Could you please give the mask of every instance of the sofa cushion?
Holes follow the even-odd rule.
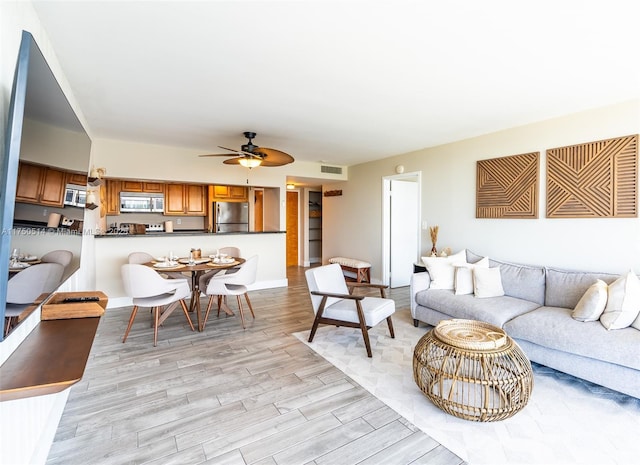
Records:
[[[510,337],[525,340],[544,347],[608,362],[640,370],[640,358],[637,350],[632,349],[640,347],[640,332],[634,328],[626,328],[615,331],[607,331],[600,322],[581,322],[571,318],[571,309],[545,306],[515,318],[504,325],[504,329]]]
[[[549,306],[561,307],[573,309],[589,287],[599,279],[610,285],[619,275],[604,273],[583,272],[550,268],[546,268],[546,289],[544,305]]]
[[[454,288],[455,264],[460,264],[465,263],[466,257],[465,249],[455,254],[445,257],[422,257],[422,260],[426,267],[431,279],[430,287],[434,289],[446,289],[453,290]]]
[[[490,267],[500,267],[503,288],[504,288],[505,295],[535,302],[543,306],[545,302],[545,269],[541,267],[517,264],[490,259]],[[484,257],[466,249],[466,259],[468,263],[475,263]]]
[[[486,298],[503,296],[505,294],[501,279],[500,267],[490,268],[485,268],[479,267],[473,272],[474,294],[476,298]]]
[[[416,300],[419,305],[435,310],[454,318],[469,319],[483,321],[501,327],[510,319],[539,307],[536,303],[507,296],[478,299],[473,295],[455,295],[453,290],[427,289],[416,294]]]
[[[490,267],[499,266],[505,295],[527,300],[542,305],[544,304],[545,288],[545,273],[543,267],[530,266],[498,261],[490,259]]]
[[[456,295],[474,294],[473,277],[473,269],[477,267],[489,268],[489,260],[487,256],[473,264],[467,263],[454,265],[455,270],[454,285]]]
[[[640,312],[640,281],[633,271],[629,272],[617,279],[608,286],[608,296],[606,306],[603,313],[600,317],[600,321],[605,328],[610,329],[619,329],[629,327],[635,320]]]
[[[571,316],[576,320],[585,322],[594,321],[598,321],[604,311],[607,304],[608,286],[604,281],[598,279],[594,284],[589,287],[585,293],[580,299],[576,306],[573,310]]]

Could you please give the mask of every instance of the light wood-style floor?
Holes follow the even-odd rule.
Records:
[[[247,329],[243,331],[238,317],[212,316],[203,333],[190,331],[181,312],[175,311],[160,329],[157,348],[152,343],[151,316],[147,310],[140,311],[126,344],[121,343],[131,308],[110,309],[102,319],[83,381],[73,387],[46,464],[82,465],[89,464],[391,464],[461,464],[462,460],[411,424],[290,334],[310,329],[313,315],[302,268],[293,267],[288,270],[290,287],[250,292],[257,319],[253,322],[249,314]],[[390,290],[398,309],[408,309],[408,288]]]

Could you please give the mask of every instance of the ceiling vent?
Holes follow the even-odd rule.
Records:
[[[338,167],[321,165],[321,172],[324,173],[338,174],[342,174],[342,167]]]

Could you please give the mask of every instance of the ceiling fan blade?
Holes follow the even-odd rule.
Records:
[[[227,148],[222,146],[218,146],[219,148],[230,151],[231,152],[237,153],[241,153],[243,152],[236,149]]]
[[[233,157],[238,155],[234,153],[230,153],[228,154],[207,154],[199,155],[199,157]]]
[[[280,166],[288,164],[294,162],[294,158],[290,155],[286,153],[279,150],[268,148],[262,147],[256,148],[256,152],[260,153],[264,155],[264,159],[262,165],[267,166]]]

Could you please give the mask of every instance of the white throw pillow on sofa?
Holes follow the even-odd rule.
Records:
[[[466,295],[474,293],[473,280],[473,269],[477,267],[489,268],[489,257],[485,257],[473,264],[468,263],[459,265],[454,265],[455,271],[454,287],[456,295]]]
[[[504,296],[504,290],[502,284],[501,276],[499,267],[487,268],[478,267],[473,270],[474,293],[476,297],[481,298]]]
[[[607,303],[608,293],[608,285],[603,281],[599,279],[590,286],[581,298],[572,312],[572,316],[575,320],[586,322],[597,321],[604,311]]]
[[[435,289],[442,289],[453,290],[454,288],[455,264],[462,264],[466,263],[466,250],[463,250],[453,255],[446,257],[422,257],[422,260],[429,273],[431,280],[430,288]]]
[[[608,286],[608,297],[606,306],[604,311],[600,318],[600,321],[606,329],[619,329],[629,327],[636,319],[640,313],[640,281],[633,271],[629,271],[628,273],[622,276]]]

